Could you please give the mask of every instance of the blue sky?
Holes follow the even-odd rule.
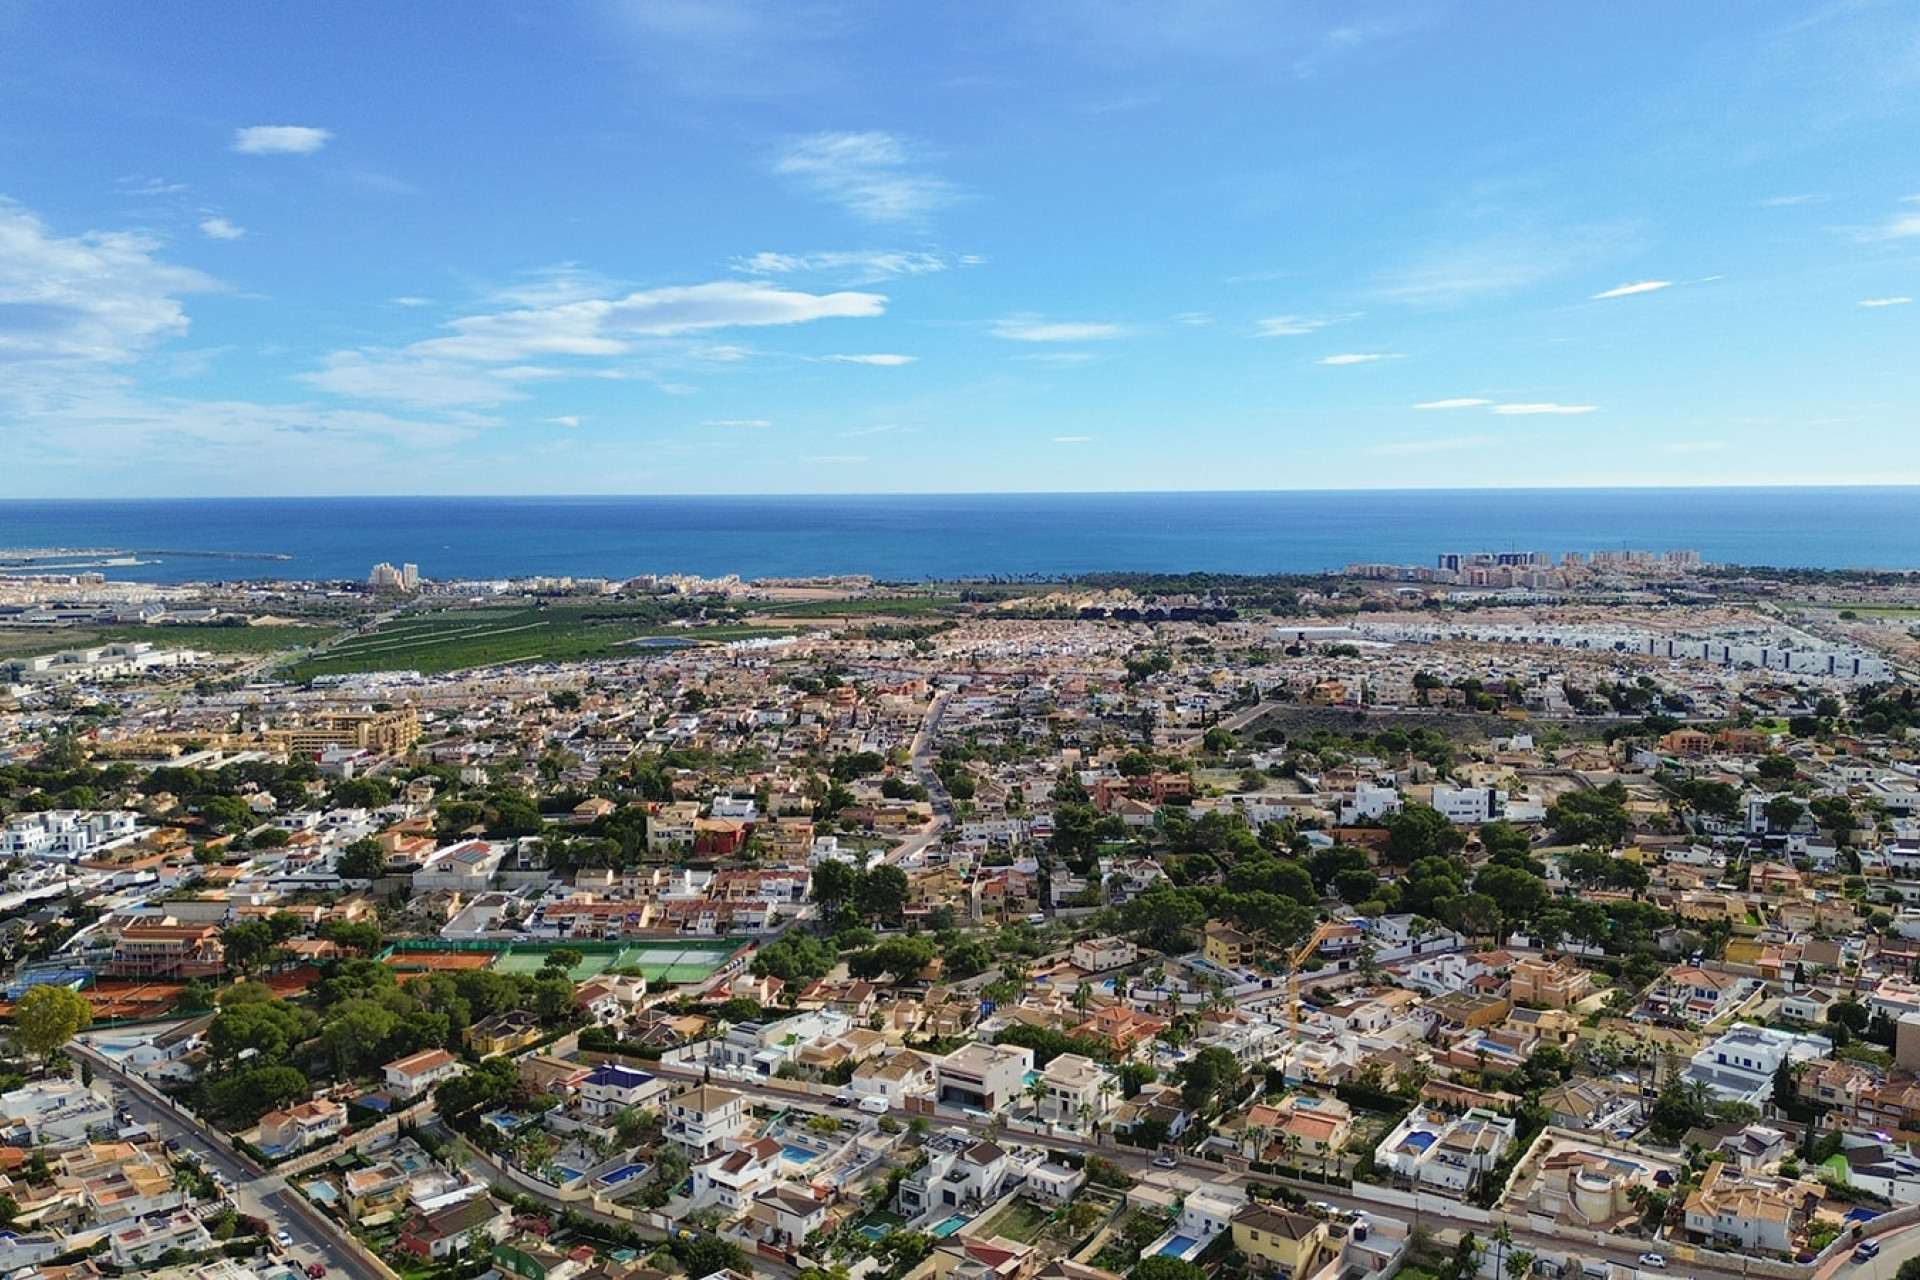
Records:
[[[1920,9],[1908,4],[1277,4],[1272,0],[907,6],[723,0],[196,6],[0,2],[0,495],[846,492],[1920,482]]]

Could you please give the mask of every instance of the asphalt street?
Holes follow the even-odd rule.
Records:
[[[125,1107],[133,1119],[163,1139],[177,1139],[182,1149],[197,1152],[208,1172],[217,1172],[228,1179],[238,1211],[264,1220],[274,1232],[285,1231],[294,1243],[285,1251],[289,1260],[303,1269],[316,1262],[326,1266],[329,1278],[342,1275],[350,1280],[392,1280],[392,1274],[377,1267],[347,1241],[342,1230],[324,1218],[278,1176],[263,1172],[234,1150],[210,1128],[189,1120],[167,1103],[156,1099],[150,1085],[133,1079],[101,1055],[75,1043],[68,1051],[92,1063],[97,1077],[110,1083],[116,1105]]]

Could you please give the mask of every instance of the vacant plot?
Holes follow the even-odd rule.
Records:
[[[593,605],[537,606],[457,609],[403,616],[368,634],[354,636],[291,666],[285,673],[291,679],[392,670],[414,670],[429,674],[485,666],[533,661],[558,662],[633,655],[632,641],[647,637],[668,636],[696,643],[751,638],[772,634],[766,630],[742,627],[668,627],[674,616],[665,607],[649,602],[613,602]]]
[[[1032,1242],[1049,1216],[1049,1211],[1025,1199],[1020,1199],[1009,1205],[973,1235],[989,1241],[998,1235],[1023,1244]]]

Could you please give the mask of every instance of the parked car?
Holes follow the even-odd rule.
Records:
[[[1666,1269],[1667,1261],[1664,1256],[1656,1252],[1647,1252],[1640,1255],[1638,1261],[1641,1266],[1654,1269]]]
[[[1179,1167],[1179,1159],[1175,1156],[1168,1154],[1163,1154],[1154,1157],[1151,1161],[1152,1167],[1163,1169],[1174,1169]]]
[[[283,1229],[275,1233],[274,1240],[283,1248],[291,1248],[293,1244],[293,1239],[290,1233]]]
[[[306,1268],[306,1273],[310,1280],[321,1280],[328,1273],[325,1264],[315,1262]]]
[[[1880,1252],[1880,1245],[1876,1240],[1869,1239],[1859,1242],[1852,1254],[1853,1261],[1857,1263],[1867,1262],[1878,1256]]]
[[[847,1094],[841,1094],[832,1099],[830,1105],[837,1107],[848,1107],[853,1105],[853,1098]]]
[[[862,1098],[857,1107],[862,1112],[874,1115],[884,1114],[888,1109],[888,1102],[885,1096],[876,1094]]]

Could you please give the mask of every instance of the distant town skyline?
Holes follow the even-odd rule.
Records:
[[[952,11],[845,4],[587,0],[552,6],[204,6],[191,15],[128,3],[0,6],[0,498],[235,494],[788,493],[1920,483],[1920,163],[1920,10],[1896,4],[1540,7],[1411,2],[1318,9],[1257,3],[978,5]]]

